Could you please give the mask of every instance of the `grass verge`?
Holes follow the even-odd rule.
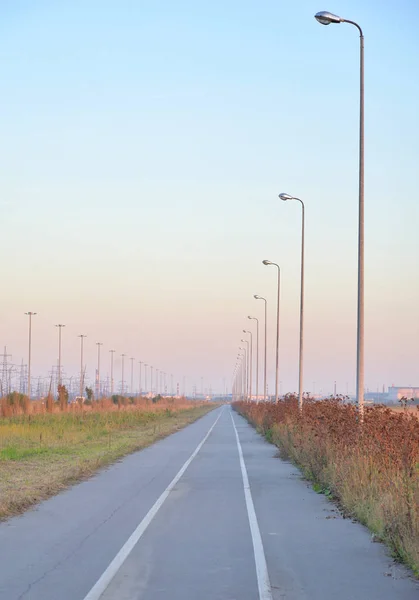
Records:
[[[346,403],[340,398],[318,401],[306,400],[301,414],[298,409],[297,400],[294,396],[289,396],[278,404],[237,402],[233,407],[259,430],[268,440],[278,446],[282,457],[287,457],[300,468],[306,478],[312,481],[314,489],[337,501],[346,514],[356,519],[365,525],[374,533],[376,538],[387,544],[395,558],[411,567],[415,575],[419,578],[419,421],[414,413],[407,411],[398,413],[382,406],[367,407],[362,425],[358,420],[356,407]]]
[[[0,520],[20,513],[38,502],[58,493],[68,486],[92,474],[99,469],[134,451],[141,449],[195,421],[215,408],[215,404],[203,404],[198,406],[184,406],[158,411],[130,410],[91,412],[75,411],[71,413],[43,414],[31,416],[21,416],[0,420]]]

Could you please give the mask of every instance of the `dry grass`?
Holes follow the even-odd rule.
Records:
[[[358,422],[356,406],[346,404],[340,397],[317,402],[306,399],[302,416],[299,414],[296,397],[289,396],[277,405],[265,403],[236,403],[235,408],[261,431],[271,441],[280,447],[281,451],[303,470],[304,474],[315,483],[315,489],[336,499],[346,512],[366,525],[383,541],[389,545],[395,557],[409,565],[419,576],[419,422],[414,411],[396,411],[380,406],[366,407],[363,425]]]
[[[43,410],[35,410],[29,416],[21,415],[0,419],[0,520],[19,513],[39,501],[59,492],[67,486],[91,474],[98,469],[133,451],[140,449],[196,420],[214,408],[215,404],[203,403],[193,403],[181,401],[144,404],[116,407],[111,403],[85,408],[74,408],[65,413],[57,411],[51,414]]]

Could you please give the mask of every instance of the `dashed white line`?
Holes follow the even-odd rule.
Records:
[[[220,412],[217,418],[205,436],[188,460],[184,464],[177,474],[157,500],[115,557],[95,584],[85,597],[84,600],[99,600],[101,596],[109,585],[114,577],[125,561],[150,524],[165,501],[190,464],[199,452],[219,420],[224,410],[224,407]]]
[[[250,488],[247,471],[244,460],[239,437],[234,421],[232,413],[230,413],[236,437],[242,475],[245,498],[253,546],[255,561],[257,579],[259,595],[259,600],[273,600],[263,544],[259,528]]]

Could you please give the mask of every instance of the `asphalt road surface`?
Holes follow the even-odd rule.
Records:
[[[369,532],[361,526],[341,517],[332,504],[312,490],[293,466],[277,458],[275,448],[264,441],[245,421],[227,406],[212,412],[195,423],[146,449],[130,456],[24,514],[0,525],[0,600],[13,600],[280,600],[419,600],[419,586],[403,568],[394,563],[382,545],[372,542]]]

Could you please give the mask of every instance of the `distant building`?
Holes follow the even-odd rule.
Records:
[[[388,388],[387,401],[390,402],[396,402],[403,397],[409,398],[419,399],[419,387],[406,387],[392,386]]]

